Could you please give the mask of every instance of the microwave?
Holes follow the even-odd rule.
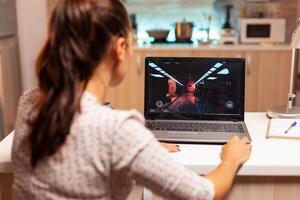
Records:
[[[286,20],[281,18],[242,18],[240,21],[240,37],[241,43],[284,43],[285,41],[286,27]]]

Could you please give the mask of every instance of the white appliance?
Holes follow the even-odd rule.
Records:
[[[286,20],[281,18],[242,18],[240,21],[240,39],[241,43],[284,43],[285,41],[286,27]]]
[[[220,33],[220,37],[219,44],[227,45],[230,44],[230,45],[234,44],[238,44],[238,37],[236,31],[232,28],[228,29],[222,29]]]
[[[0,0],[0,140],[13,130],[16,116],[18,99],[19,99],[21,92],[21,79],[19,59],[19,52],[17,34],[16,0]]]

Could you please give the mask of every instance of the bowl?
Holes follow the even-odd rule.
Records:
[[[170,31],[171,30],[163,29],[150,29],[152,30],[148,30],[146,31],[150,37],[152,37],[157,41],[161,41],[166,40]]]

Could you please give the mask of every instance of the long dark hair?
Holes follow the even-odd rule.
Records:
[[[109,47],[113,37],[121,37],[128,38],[130,27],[130,23],[127,12],[122,3],[118,0],[61,0],[56,7],[51,18],[49,29],[48,38],[37,60],[36,67],[36,71],[39,82],[39,97],[36,106],[37,111],[35,116],[28,121],[31,128],[31,133],[29,137],[31,152],[31,163],[34,168],[37,165],[38,161],[47,156],[51,156],[63,145],[69,132],[75,114],[80,111],[80,99],[87,83],[90,79],[99,63]]]

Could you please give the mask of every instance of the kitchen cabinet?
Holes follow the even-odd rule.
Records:
[[[281,50],[263,49],[252,49],[242,48],[238,49],[232,48],[233,49],[215,48],[211,49],[207,48],[203,49],[199,48],[157,48],[153,49],[151,48],[136,48],[128,70],[127,76],[121,85],[110,90],[108,96],[107,100],[111,102],[113,107],[121,109],[129,109],[134,108],[143,113],[144,91],[144,59],[148,56],[152,56],[197,57],[240,57],[246,59],[245,90],[245,111],[252,112],[266,111],[270,106],[281,105],[285,105],[287,102],[287,96],[289,88],[291,57],[291,50],[287,48]]]
[[[0,140],[6,136],[10,132],[14,129],[14,127],[17,111],[17,107],[18,101],[22,91],[21,88],[21,81],[19,64],[18,53],[18,44],[16,39],[7,38],[0,41]]]
[[[256,74],[257,86],[256,88],[257,92],[253,91],[253,94],[258,96],[254,100],[258,102],[255,108],[260,111],[265,111],[268,106],[281,105],[287,105],[289,86],[290,79],[291,57],[291,52],[265,52],[258,55],[260,57],[256,60],[258,61],[258,65]],[[255,66],[253,68],[255,71]]]

